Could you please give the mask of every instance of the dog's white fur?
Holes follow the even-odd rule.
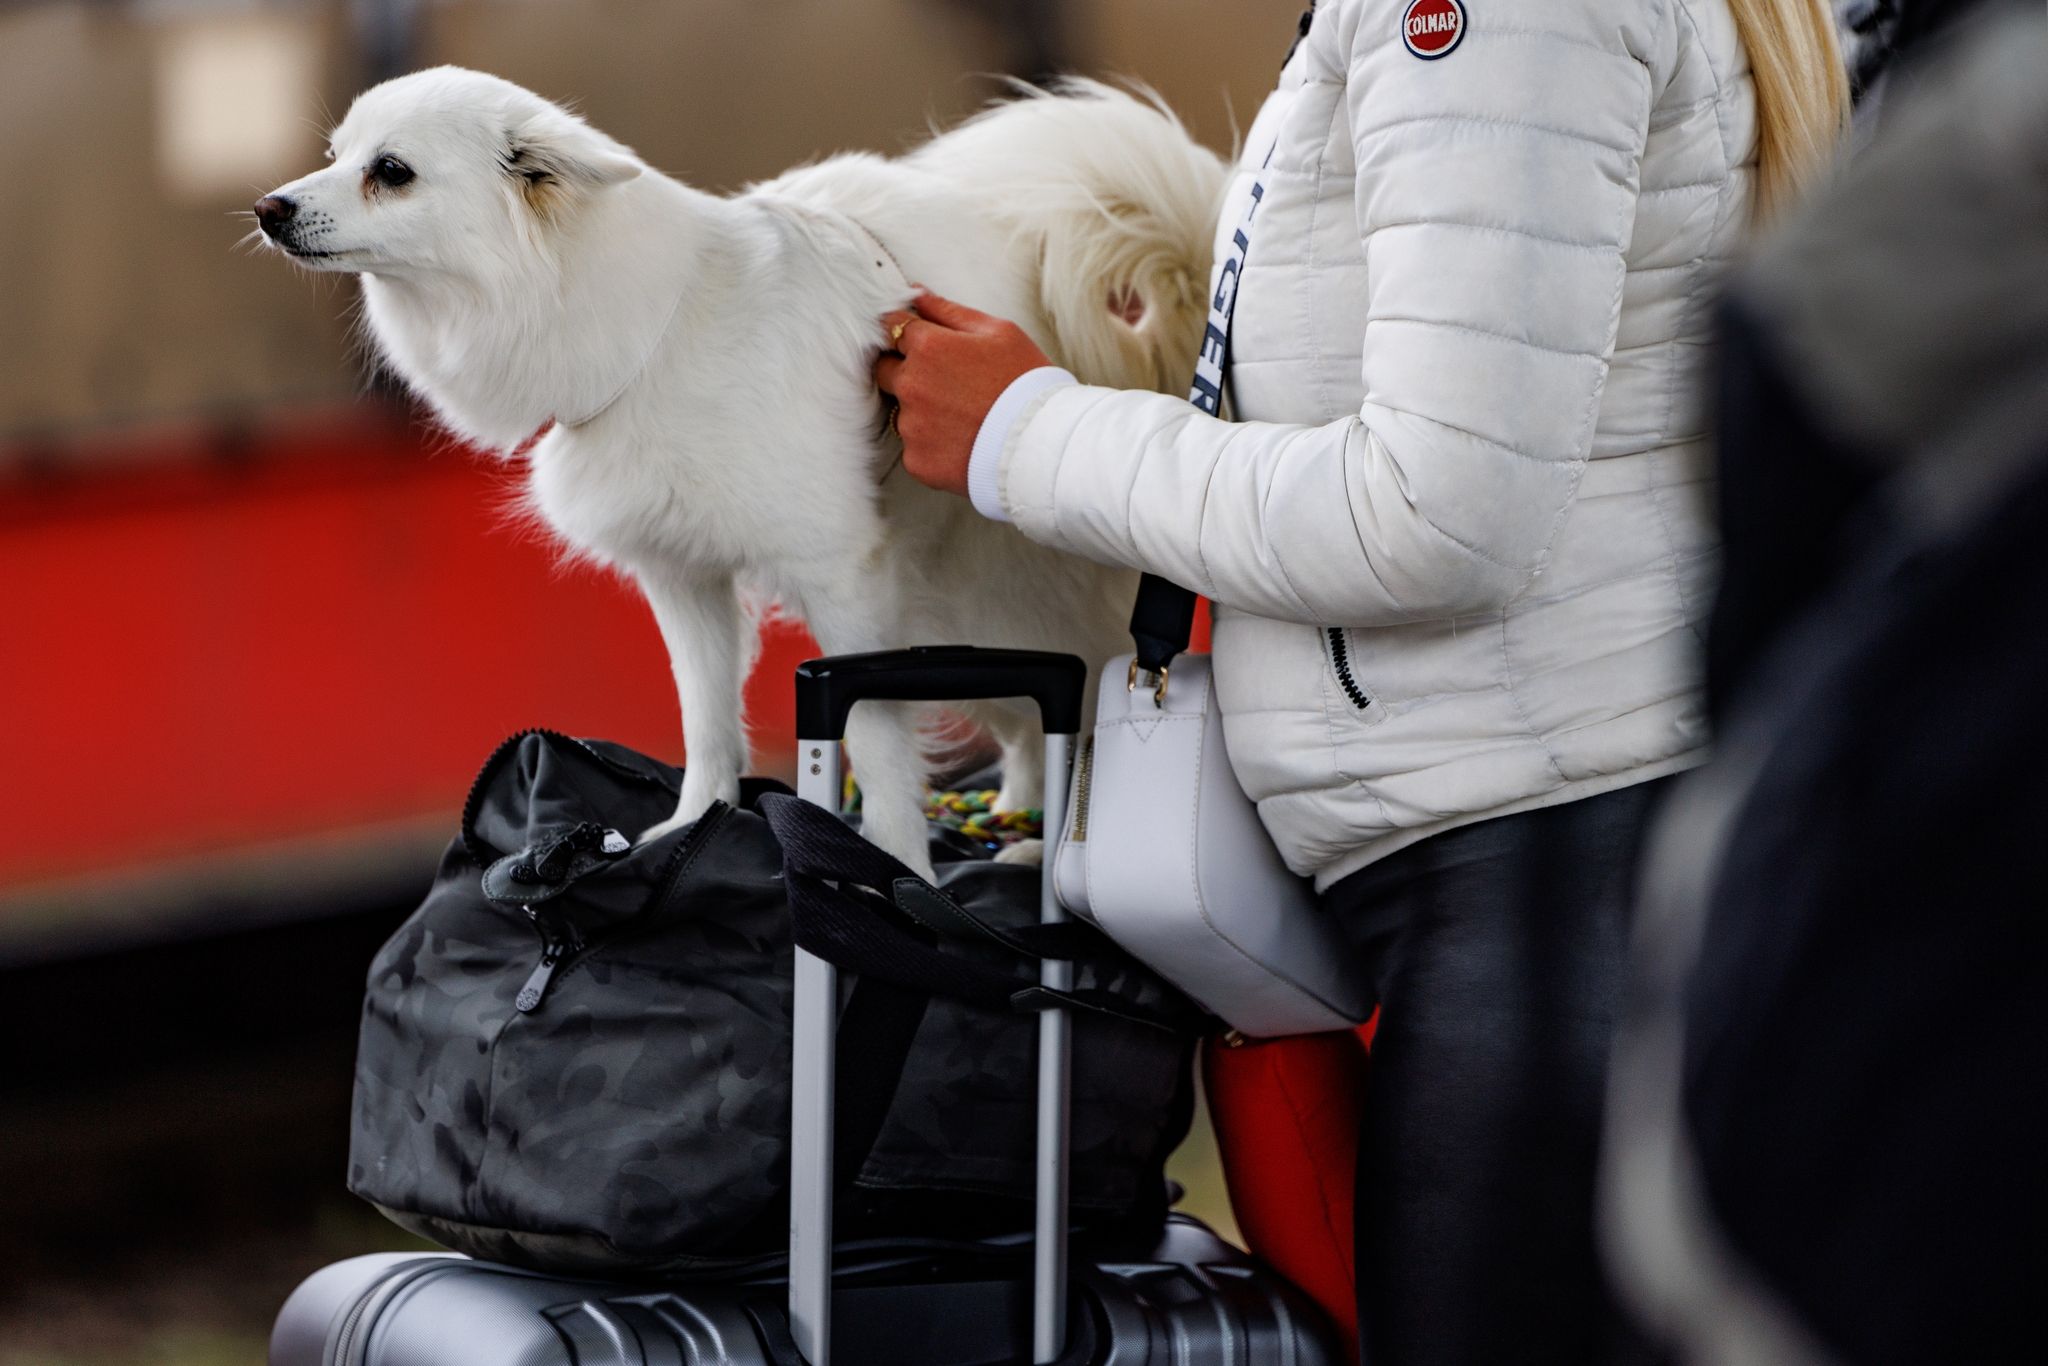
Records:
[[[649,838],[696,819],[718,798],[733,802],[748,754],[740,694],[755,640],[752,603],[778,602],[802,617],[829,653],[943,642],[1063,650],[1097,661],[1119,650],[1134,577],[1047,550],[904,476],[871,378],[883,312],[907,305],[911,281],[1018,323],[1056,359],[1092,383],[1170,389],[1184,385],[1202,325],[1209,250],[1224,168],[1163,109],[1094,83],[1001,105],[900,159],[842,155],[723,199],[686,188],[558,106],[494,76],[445,67],[391,80],[360,95],[332,137],[332,166],[275,190],[297,208],[274,242],[310,268],[360,274],[369,327],[386,360],[458,434],[509,454],[552,419],[555,425],[527,451],[532,506],[573,549],[632,576],[649,599],[671,657],[689,758],[678,808]],[[858,707],[846,735],[873,841],[927,873],[916,706]],[[970,710],[1004,746],[1006,807],[1038,805],[1044,767],[1032,717],[995,704]],[[388,155],[415,173],[402,187],[379,185],[369,170]]]

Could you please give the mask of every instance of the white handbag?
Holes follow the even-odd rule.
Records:
[[[1181,655],[1154,683],[1125,655],[1103,670],[1094,732],[1078,756],[1066,821],[1050,865],[1058,899],[1242,1034],[1261,1037],[1344,1029],[1367,1017],[1374,997],[1355,957],[1305,880],[1289,872],[1229,764],[1207,655]]]
[[[1290,873],[1229,764],[1207,655],[1188,655],[1196,594],[1148,574],[1142,579],[1130,626],[1137,652],[1110,662],[1102,675],[1094,733],[1079,755],[1063,830],[1049,862],[1057,899],[1244,1035],[1267,1037],[1347,1028],[1369,1015],[1375,999],[1365,974],[1306,880]],[[1241,218],[1213,272],[1211,307],[1189,401],[1205,413],[1219,414],[1226,384],[1230,323],[1254,216],[1265,192],[1261,174],[1243,195]]]

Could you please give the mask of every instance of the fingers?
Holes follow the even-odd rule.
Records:
[[[908,310],[896,310],[884,314],[881,320],[885,347],[890,350],[901,352],[903,339],[907,334],[911,325],[919,320],[916,314]]]
[[[919,317],[953,330],[972,332],[985,332],[1004,325],[1003,320],[930,292],[923,292],[912,303]]]
[[[886,353],[875,363],[874,376],[878,387],[883,393],[894,395],[898,393],[902,373],[906,362],[900,355]]]
[[[898,353],[907,355],[923,333],[928,339],[931,328],[986,335],[1002,331],[1013,326],[1006,320],[979,311],[941,296],[927,292],[919,295],[913,302],[914,311],[896,310],[883,315],[882,324],[886,347]]]

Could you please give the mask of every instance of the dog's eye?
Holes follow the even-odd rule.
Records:
[[[377,183],[388,188],[400,187],[415,179],[415,172],[398,158],[386,155],[379,158],[370,166],[369,177]]]

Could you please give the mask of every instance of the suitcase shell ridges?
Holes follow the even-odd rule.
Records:
[[[698,1286],[671,1290],[571,1281],[441,1253],[361,1256],[318,1271],[295,1292],[276,1321],[269,1366],[801,1366],[788,1337],[782,1280],[739,1286]],[[1061,1366],[1340,1366],[1341,1353],[1329,1328],[1298,1293],[1186,1215],[1175,1215],[1154,1256],[1076,1266],[1073,1351]],[[834,1353],[840,1363],[887,1362],[891,1366],[940,1366],[904,1353],[913,1320],[929,1309],[930,1285],[868,1286],[879,1301],[865,1318],[897,1326],[885,1341],[864,1343],[847,1314]],[[1029,1301],[1029,1276],[1017,1266],[1011,1283],[1023,1357],[1021,1316]],[[975,1361],[946,1360],[943,1366],[997,1366],[1002,1356]],[[899,1290],[910,1301],[893,1313],[888,1297]]]

